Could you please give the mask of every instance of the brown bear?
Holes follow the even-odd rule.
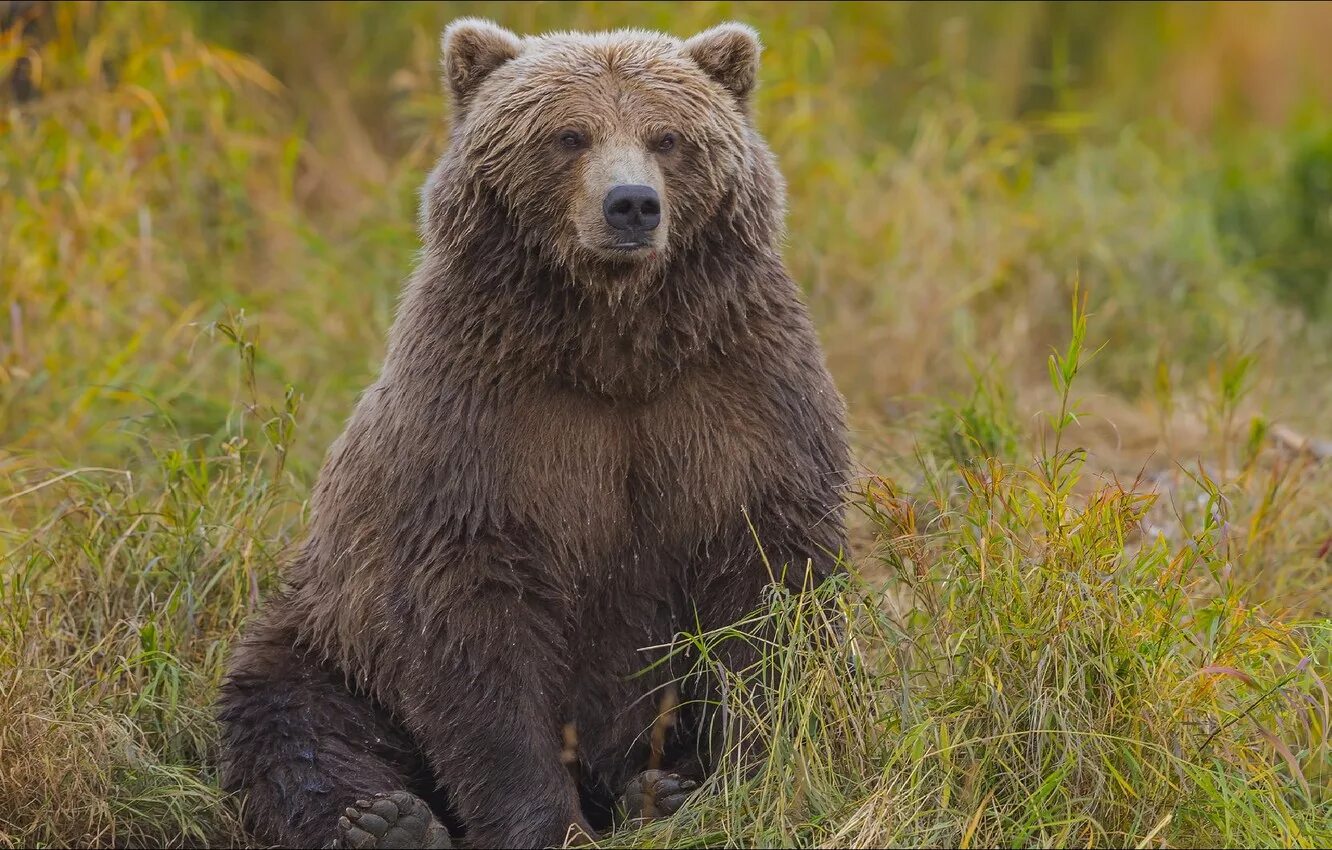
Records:
[[[797,591],[837,570],[845,536],[841,508],[848,467],[843,403],[830,378],[810,318],[782,261],[784,185],[750,114],[761,46],[751,28],[726,23],[685,41],[639,30],[522,38],[487,22],[467,18],[448,27],[443,40],[445,78],[455,103],[450,145],[423,190],[421,258],[401,300],[381,376],[364,394],[326,461],[314,491],[309,535],[285,570],[283,587],[248,627],[234,654],[219,700],[224,784],[247,795],[246,820],[258,839],[294,846],[448,846],[451,833],[481,847],[546,847],[609,825],[617,798],[636,816],[674,811],[717,754],[688,660],[662,649],[683,632],[724,627],[759,606],[774,577]],[[677,682],[681,706],[658,770],[649,770],[659,696]]]

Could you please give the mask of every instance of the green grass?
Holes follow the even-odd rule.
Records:
[[[1332,700],[1325,686],[1332,650],[1332,465],[1272,441],[1275,426],[1328,438],[1329,118],[1320,100],[1267,124],[1224,114],[1202,134],[1154,108],[1161,62],[1222,44],[1227,13],[1144,6],[1112,15],[1089,7],[831,6],[741,4],[339,5],[314,16],[280,4],[178,7],[173,4],[58,5],[53,36],[39,48],[42,98],[0,105],[0,846],[240,842],[235,802],[216,790],[211,703],[228,647],[301,532],[306,498],[323,452],[377,368],[398,288],[416,252],[415,193],[446,138],[434,40],[455,13],[482,11],[520,30],[641,24],[686,34],[731,15],[756,23],[767,43],[758,116],[790,183],[788,264],[805,288],[852,418],[859,467],[848,581],[810,596],[777,595],[746,624],[692,639],[705,660],[723,640],[765,640],[761,664],[726,680],[727,716],[770,746],[757,769],[721,771],[678,817],[609,839],[618,844],[1325,846],[1332,842]],[[25,49],[13,33],[0,37],[0,70]],[[1175,44],[1165,57],[1132,45]]]
[[[756,775],[733,769],[712,779],[715,792],[670,821],[615,838],[644,846],[1083,846],[1320,846],[1332,838],[1328,791],[1327,692],[1316,670],[1328,661],[1332,637],[1326,621],[1283,621],[1246,601],[1247,588],[1227,574],[1236,551],[1216,484],[1201,478],[1195,484],[1208,500],[1177,546],[1142,531],[1156,499],[1113,481],[1087,482],[1082,449],[1065,446],[1071,406],[1054,415],[1047,450],[1025,465],[983,458],[963,465],[925,461],[911,476],[870,478],[858,502],[876,533],[877,545],[861,559],[891,579],[880,591],[860,577],[805,598],[781,593],[755,621],[697,640],[701,647],[768,634],[762,663],[730,678],[728,706],[770,749]],[[1075,313],[1073,344],[1051,364],[1062,397],[1086,357],[1080,346],[1082,316]]]

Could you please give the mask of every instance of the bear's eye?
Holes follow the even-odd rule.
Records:
[[[676,134],[668,132],[659,138],[655,145],[655,149],[659,152],[663,153],[668,152],[675,148],[677,141]]]
[[[567,129],[559,132],[558,141],[560,146],[568,150],[576,150],[582,148],[585,144],[585,137],[576,130]]]

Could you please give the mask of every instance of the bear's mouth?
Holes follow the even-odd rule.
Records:
[[[582,241],[582,247],[592,256],[603,262],[629,267],[653,262],[661,256],[664,249],[663,240],[655,233],[618,233],[616,234],[599,234],[599,239]]]
[[[645,239],[637,239],[639,240],[624,241],[612,244],[611,249],[619,252],[630,253],[651,248],[652,244],[651,240]]]

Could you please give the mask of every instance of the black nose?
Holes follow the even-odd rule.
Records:
[[[652,187],[641,185],[621,185],[613,188],[607,195],[602,206],[606,221],[612,228],[622,231],[647,231],[655,229],[660,223],[661,209],[659,195]]]

